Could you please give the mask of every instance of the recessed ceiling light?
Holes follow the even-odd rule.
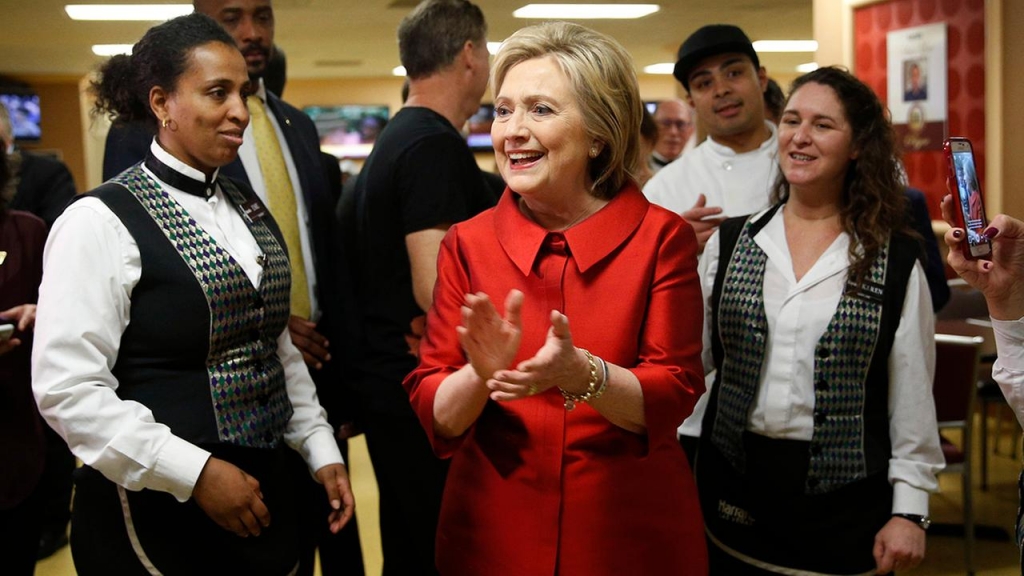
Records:
[[[120,54],[131,54],[133,49],[133,44],[99,44],[92,46],[92,52],[97,55],[100,56],[108,57]]]
[[[392,74],[395,76],[404,77],[407,75],[405,67],[400,65],[392,69]]]
[[[766,52],[813,52],[818,49],[818,45],[817,41],[811,40],[760,40],[752,43],[754,50],[759,53]]]
[[[657,74],[668,75],[673,74],[675,63],[671,62],[666,62],[664,63],[660,63],[649,65],[643,68],[643,72],[650,74]]]
[[[796,66],[796,71],[801,73],[805,73],[813,71],[819,68],[818,62],[809,62]]]
[[[646,16],[660,10],[660,6],[656,4],[529,4],[514,11],[513,16],[517,18],[532,19],[634,19]]]
[[[193,12],[192,4],[122,4],[118,5],[106,4],[80,5],[65,5],[65,11],[72,20],[133,21],[162,21]]]

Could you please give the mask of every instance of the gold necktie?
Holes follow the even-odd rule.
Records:
[[[286,242],[292,272],[291,293],[291,314],[308,319],[311,312],[307,279],[301,246],[296,199],[277,134],[267,114],[264,103],[258,96],[249,96],[247,100],[252,123],[256,149],[267,197],[269,208],[277,223]]]

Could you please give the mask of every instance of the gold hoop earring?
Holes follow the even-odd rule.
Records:
[[[170,121],[170,120],[166,118],[161,121],[161,128],[165,128],[164,129],[168,128]]]

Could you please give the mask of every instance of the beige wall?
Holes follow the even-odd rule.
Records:
[[[79,192],[84,191],[87,184],[84,153],[82,139],[82,123],[79,109],[80,103],[78,78],[62,76],[11,76],[16,80],[27,83],[39,94],[41,110],[41,123],[42,139],[37,143],[18,144],[27,150],[37,150],[57,153],[69,167]]]
[[[991,138],[997,133],[1000,137],[999,147],[989,147],[988,160],[1000,160],[997,171],[990,164],[988,175],[998,174],[1002,185],[1002,211],[1019,218],[1024,218],[1024,191],[1020,187],[1024,180],[1024,110],[1020,103],[1024,101],[1024,82],[1020,81],[1024,73],[1024,58],[1001,58],[1000,68],[1002,81],[997,89],[988,88],[987,92],[1000,96],[999,109],[995,111],[986,101],[986,115],[988,120],[987,135]],[[1019,32],[1024,26],[1024,2],[1004,0],[999,3],[1002,7],[999,30],[1002,55],[1024,54],[1024,37]],[[991,130],[992,121],[999,122],[1000,130]],[[986,73],[991,73],[992,68],[988,67]],[[985,4],[997,3],[991,0]]]

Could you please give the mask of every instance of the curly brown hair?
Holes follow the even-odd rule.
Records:
[[[899,163],[896,137],[884,107],[871,88],[844,69],[833,66],[820,68],[794,79],[789,92],[790,97],[805,84],[814,83],[831,88],[839,99],[852,130],[852,146],[858,152],[857,158],[851,161],[844,178],[840,212],[843,228],[851,237],[849,251],[850,267],[849,278],[858,284],[865,278],[883,246],[894,233],[916,238],[908,222],[908,212],[901,167]],[[771,195],[772,203],[785,202],[789,196],[789,184],[781,170]]]

